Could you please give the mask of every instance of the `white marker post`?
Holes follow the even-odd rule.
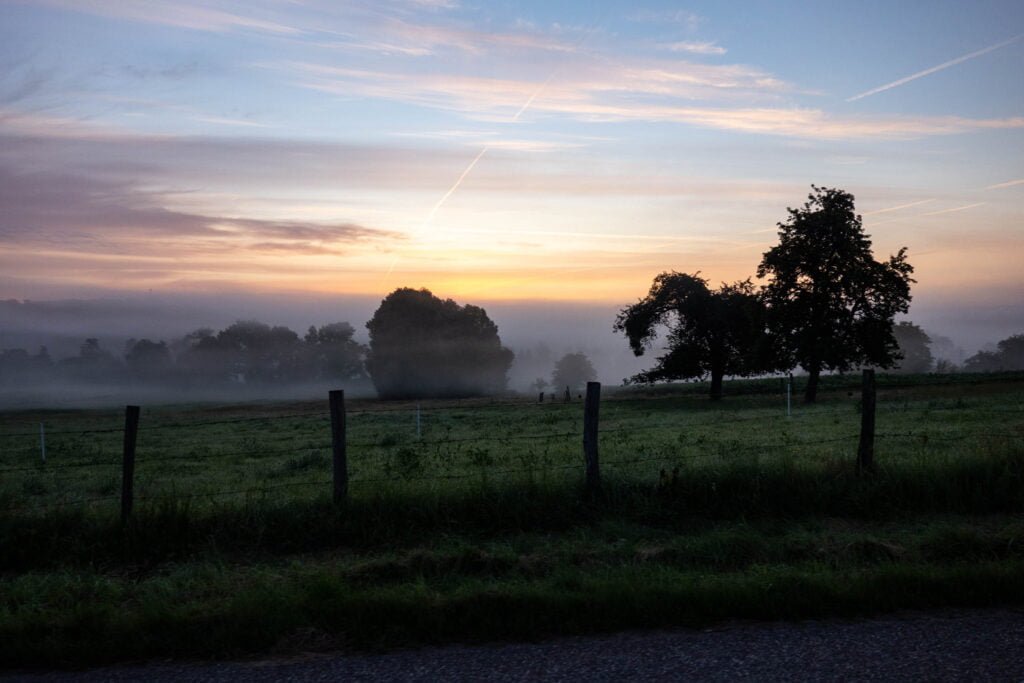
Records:
[[[45,435],[45,431],[44,422],[39,422],[40,438],[41,460],[44,465],[46,462],[46,454]]]
[[[416,435],[417,439],[421,439],[421,414],[420,405],[418,402],[417,406],[416,417]]]

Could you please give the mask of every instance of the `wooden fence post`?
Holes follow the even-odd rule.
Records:
[[[133,502],[133,484],[138,426],[140,410],[140,406],[126,405],[123,450],[122,486],[121,507],[121,519],[122,525],[126,525],[131,513]]]
[[[331,424],[333,476],[333,500],[336,505],[344,504],[347,498],[348,486],[347,456],[346,447],[346,419],[343,390],[331,390],[329,394],[329,408]]]
[[[863,369],[861,409],[861,428],[857,459],[857,468],[858,472],[870,471],[874,470],[874,446],[876,403],[875,375],[873,369]]]
[[[598,453],[598,433],[600,392],[601,384],[597,382],[588,382],[584,407],[583,443],[586,472],[586,487],[588,495],[595,495],[600,490],[600,477]]]

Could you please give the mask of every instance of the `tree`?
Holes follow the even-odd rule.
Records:
[[[1024,370],[1024,334],[1016,334],[998,342],[995,351],[980,351],[966,360],[964,364],[964,369],[969,372],[992,372],[1018,370]]]
[[[902,321],[894,326],[893,333],[897,341],[901,358],[897,369],[900,373],[911,374],[926,373],[932,371],[934,364],[934,359],[930,349],[931,340],[929,336],[922,328],[908,321]]]
[[[294,379],[300,363],[301,347],[298,335],[289,328],[282,326],[270,326],[257,320],[237,322],[219,332],[216,338],[216,347],[227,353],[233,372],[242,377],[246,383],[257,382],[285,382]]]
[[[813,186],[804,207],[789,210],[789,220],[778,224],[779,244],[763,254],[756,276],[771,278],[763,290],[773,332],[779,337],[794,361],[809,373],[805,396],[807,402],[815,402],[821,370],[845,371],[862,364],[891,367],[898,358],[898,345],[893,333],[893,318],[909,309],[912,267],[906,260],[906,247],[883,263],[874,260],[869,236],[864,233],[860,216],[854,213],[854,196],[846,191]]]
[[[77,380],[91,382],[110,382],[120,378],[123,369],[121,365],[113,355],[101,347],[97,338],[87,338],[80,347],[78,356],[62,359],[58,365],[70,377]]]
[[[507,373],[514,357],[512,351],[502,346],[497,327],[482,308],[468,304],[462,307],[451,299],[442,300],[425,289],[399,288],[387,296],[367,324],[370,338],[366,367],[381,398],[458,397],[481,395],[503,391],[507,384]]]
[[[712,291],[698,274],[664,272],[656,277],[647,296],[619,313],[613,329],[625,333],[635,355],[640,356],[651,347],[660,327],[668,328],[666,353],[658,358],[655,367],[631,378],[628,382],[645,383],[676,379],[701,379],[711,376],[710,397],[714,400],[721,399],[724,376],[745,376],[770,371],[778,365],[774,345],[766,332],[766,315],[764,307],[748,279]]]
[[[1003,362],[1008,370],[1019,370],[1024,369],[1024,334],[1017,334],[1004,339],[997,343],[998,352]]]
[[[352,381],[365,378],[364,357],[367,348],[353,339],[355,331],[352,325],[346,322],[338,322],[319,327],[310,326],[304,340],[310,358],[308,371],[315,379]]]
[[[170,351],[164,340],[157,343],[147,339],[136,340],[131,338],[126,344],[124,358],[128,371],[132,376],[146,380],[159,380],[166,379],[171,373],[173,365]]]
[[[596,380],[597,372],[588,357],[581,352],[566,354],[556,362],[551,383],[555,388],[568,387],[572,390],[577,390],[590,381]]]

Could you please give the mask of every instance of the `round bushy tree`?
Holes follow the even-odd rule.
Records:
[[[492,394],[506,389],[508,371],[513,359],[512,351],[502,346],[497,327],[482,308],[468,304],[461,306],[450,299],[441,300],[426,289],[400,288],[388,295],[367,324],[370,338],[366,367],[381,398],[462,397]]]
[[[567,353],[556,362],[551,383],[557,390],[567,386],[570,390],[576,390],[582,388],[586,383],[597,379],[597,372],[588,357],[583,352]]]

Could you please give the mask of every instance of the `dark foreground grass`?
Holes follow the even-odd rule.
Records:
[[[888,561],[838,570],[824,563],[756,565],[741,571],[699,571],[653,562],[586,567],[562,566],[542,577],[490,577],[455,575],[439,580],[421,577],[395,582],[362,584],[329,565],[258,568],[241,571],[198,565],[135,582],[86,574],[56,573],[24,576],[5,586],[5,608],[0,618],[0,665],[11,667],[77,666],[155,657],[214,658],[271,652],[288,653],[321,648],[362,650],[435,643],[538,638],[551,635],[587,633],[633,628],[697,626],[727,619],[776,619],[866,615],[900,609],[1024,603],[1024,560],[954,562],[940,565]]]

